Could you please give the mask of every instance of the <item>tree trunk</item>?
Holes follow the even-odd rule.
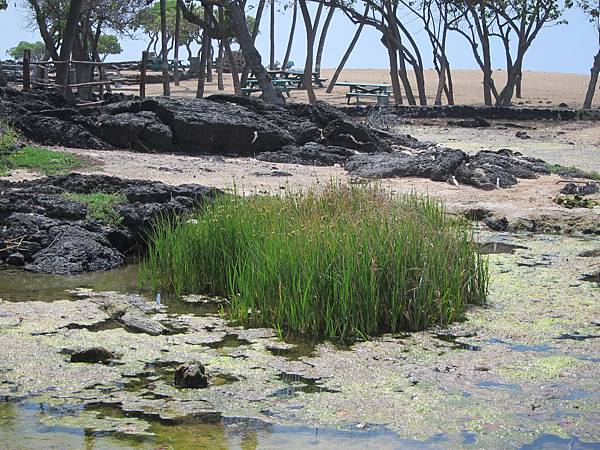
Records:
[[[223,42],[225,52],[228,59],[229,65],[231,69],[232,82],[234,87],[234,91],[236,95],[241,95],[241,86],[236,64],[232,53],[230,44],[228,39],[224,39]]]
[[[67,17],[64,29],[59,58],[60,61],[69,61],[71,58],[71,54],[76,36],[84,0],[71,0]],[[68,82],[70,68],[70,64],[59,64],[56,69],[56,83],[60,86],[65,86]],[[67,94],[66,89],[62,92]]]
[[[297,19],[297,6],[298,0],[294,0],[293,7],[293,11],[291,27],[285,55],[282,65],[282,70],[286,70],[288,65],[291,52]]]
[[[179,5],[177,2],[176,7],[176,19],[174,41],[174,82],[175,86],[179,86],[180,83],[179,78],[179,52],[180,42],[181,20],[181,10]]]
[[[521,70],[518,75],[518,76],[515,88],[515,94],[516,98],[521,99],[522,99],[522,70]]]
[[[326,92],[331,93],[338,79],[358,40],[364,27],[364,22],[361,22],[358,27],[354,35],[352,40],[349,45],[338,66],[327,88]],[[369,4],[366,4],[365,10],[362,17],[366,19],[367,15],[368,17]]]
[[[258,35],[260,30],[260,24],[264,10],[265,5],[267,0],[259,0],[253,28],[252,33],[252,43],[255,44]],[[241,76],[241,82],[245,84],[248,77],[248,64],[245,62]]]
[[[390,45],[386,45],[386,49],[387,48],[390,66],[390,76],[395,105],[399,105],[403,104],[403,100],[402,93],[400,85],[398,66],[398,55],[397,50]]]
[[[231,1],[229,9],[229,15],[231,20],[231,24],[245,58],[247,64],[249,68],[255,75],[259,86],[262,91],[262,99],[267,103],[284,104],[285,100],[281,94],[275,90],[270,77],[262,64],[261,56],[252,41],[252,38],[248,29],[245,14],[242,8],[236,1]]]
[[[305,0],[298,0],[299,2],[305,26],[307,45],[307,51],[304,70],[303,84],[307,92],[310,105],[316,103],[317,99],[315,94],[312,80],[313,64],[313,59],[315,36],[315,31],[318,24],[319,12],[317,14],[314,26],[313,26],[309,11]],[[319,3],[319,8],[323,7],[323,3]]]
[[[270,7],[270,51],[269,68],[274,71],[275,67],[275,0],[271,0]]]
[[[213,82],[213,66],[214,52],[212,44],[212,40],[209,36],[208,41],[208,51],[206,67],[206,80],[209,84]]]
[[[446,75],[447,80],[446,87],[443,89],[445,90],[447,99],[448,105],[454,105],[453,84],[451,71],[450,64],[446,58],[447,73],[447,77]]]
[[[224,50],[223,39],[219,40],[218,48],[217,65],[216,70],[217,68],[217,78],[218,90],[220,91],[224,90],[223,67]]]
[[[199,67],[198,82],[197,89],[196,98],[200,99],[204,97],[206,74],[207,74],[206,69],[209,51],[208,47],[209,41],[208,34],[204,33],[202,37],[202,42],[199,57]]]
[[[584,109],[591,109],[592,103],[600,72],[600,49],[594,59],[593,65],[590,72],[591,72],[587,90],[583,106]]]
[[[315,71],[320,78],[321,62],[327,35],[328,30],[335,11],[335,6],[331,5],[329,9],[324,23],[321,32],[317,49],[315,64]]]
[[[160,0],[161,24],[161,36],[162,44],[161,48],[162,64],[162,71],[163,93],[164,96],[170,96],[170,79],[167,48],[168,46],[167,25],[166,8],[166,0]]]
[[[438,84],[435,97],[434,104],[437,105],[442,105],[442,96],[444,92],[444,88],[446,84],[446,66],[445,57],[438,55],[439,60],[438,75]]]

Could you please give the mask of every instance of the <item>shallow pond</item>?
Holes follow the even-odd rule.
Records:
[[[578,257],[585,250],[598,247],[598,240],[549,236],[523,237],[490,235],[481,240],[483,253],[489,254],[492,279],[489,305],[471,310],[464,321],[444,330],[384,337],[346,347],[278,339],[272,329],[248,330],[226,324],[215,306],[162,297],[161,306],[151,317],[171,327],[174,332],[161,337],[128,332],[115,324],[108,327],[92,293],[78,295],[77,288],[91,289],[107,298],[118,296],[104,291],[137,294],[135,264],[116,271],[68,277],[42,275],[0,269],[0,338],[4,345],[0,353],[0,400],[0,432],[0,440],[5,448],[245,448],[450,448],[465,447],[542,449],[547,448],[600,449],[600,319],[600,285],[582,281],[600,265],[600,257]],[[211,375],[210,388],[203,390],[175,389],[171,381],[176,365],[191,358],[201,359]],[[79,345],[103,345],[119,354],[114,364],[69,364],[64,351]],[[157,305],[155,292],[144,297],[149,304]]]

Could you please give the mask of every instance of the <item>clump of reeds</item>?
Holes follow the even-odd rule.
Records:
[[[273,326],[281,333],[342,340],[384,333],[423,329],[433,324],[444,325],[460,318],[468,304],[481,304],[486,296],[488,280],[486,260],[480,255],[467,225],[461,220],[448,216],[439,202],[423,196],[392,194],[377,186],[357,187],[332,184],[323,190],[272,196],[225,196],[192,217],[160,220],[150,237],[147,258],[141,269],[141,279],[152,288],[177,293],[204,293],[227,297],[231,300],[227,312],[231,319],[248,326]]]

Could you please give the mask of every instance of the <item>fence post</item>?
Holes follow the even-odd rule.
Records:
[[[28,92],[31,90],[30,69],[31,49],[25,49],[23,59],[23,91]]]
[[[140,79],[140,97],[143,101],[145,99],[146,91],[146,76],[147,68],[149,53],[148,51],[143,51],[142,54],[141,70]]]

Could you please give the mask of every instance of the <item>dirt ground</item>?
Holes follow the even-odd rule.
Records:
[[[589,77],[585,75],[526,71],[523,75],[523,99],[514,99],[514,103],[532,106],[556,106],[563,102],[574,108],[581,107],[585,94]],[[453,79],[456,104],[483,104],[481,71],[476,70],[453,70]],[[389,71],[384,69],[345,69],[339,78],[337,82],[353,82],[390,83]],[[345,104],[347,87],[336,87],[331,94],[326,94],[324,88],[317,88],[316,93],[318,98],[337,105]],[[171,91],[173,96],[195,96],[197,82],[196,78],[181,82],[180,86],[171,85]],[[437,82],[437,75],[434,70],[427,70],[425,74],[426,90],[429,103],[433,103]],[[307,102],[307,96],[305,91],[292,90],[290,101]],[[162,94],[162,84],[157,84],[147,85],[147,95],[153,96]],[[506,78],[506,72],[499,70],[494,72],[494,78],[497,85],[501,86]],[[230,74],[224,74],[225,93],[233,93],[233,86]],[[206,84],[206,95],[218,93],[216,76],[214,82]],[[335,69],[323,69],[321,73],[322,77],[330,80]],[[140,90],[136,85],[118,90],[127,93],[136,93]],[[596,93],[593,106],[600,107],[600,92]],[[370,99],[363,103],[373,103]]]

